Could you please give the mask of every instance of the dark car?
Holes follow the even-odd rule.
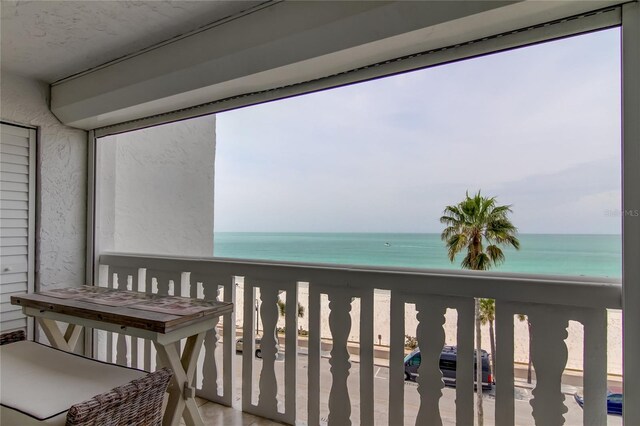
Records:
[[[620,393],[615,393],[607,392],[607,410],[608,414],[622,415],[623,399],[623,395]],[[583,408],[584,403],[584,399],[582,395],[575,393],[574,397],[577,403]]]
[[[443,380],[447,384],[454,385],[456,378],[457,350],[457,346],[445,346],[441,352],[439,364],[443,376]],[[414,380],[418,375],[418,368],[421,362],[421,357],[420,350],[416,349],[404,358],[405,376],[405,380]],[[493,382],[489,367],[489,356],[487,352],[482,350],[481,354],[482,358],[482,382],[483,389],[492,389]],[[475,378],[476,365],[474,362],[474,380]],[[475,350],[474,355],[475,358]]]

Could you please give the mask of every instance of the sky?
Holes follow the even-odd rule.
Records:
[[[219,231],[274,232],[441,232],[439,219],[445,206],[462,201],[466,191],[496,196],[499,204],[512,204],[512,220],[522,233],[620,234],[621,172],[620,131],[620,30],[612,29],[315,93],[217,114],[214,230]]]

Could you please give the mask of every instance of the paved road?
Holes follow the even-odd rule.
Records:
[[[387,425],[388,391],[388,367],[375,367],[374,384],[375,412],[375,425]],[[297,404],[298,418],[306,423],[307,417],[307,357],[301,353],[298,362],[298,381]],[[529,389],[516,387],[515,392],[515,425],[534,425],[529,402],[531,395]],[[419,395],[417,391],[417,383],[405,381],[405,425],[415,425],[416,416],[419,408]],[[360,424],[359,417],[359,363],[353,361],[348,383],[352,407],[351,420],[354,425]],[[445,386],[440,403],[440,410],[444,425],[455,425],[455,388]],[[328,399],[332,381],[327,358],[321,358],[321,383],[321,418],[324,422],[328,413]],[[565,415],[565,426],[583,425],[582,416],[583,412],[571,395],[567,395],[565,401],[568,411]],[[485,391],[484,396],[484,410],[485,424],[490,425],[494,424],[495,402],[493,392]],[[279,389],[278,397],[279,401],[284,401],[284,362],[276,361],[276,373]],[[259,374],[262,364],[261,360],[255,358],[254,371],[254,403],[257,403]],[[610,415],[608,419],[608,424],[613,426],[622,425],[622,417]],[[241,377],[242,365],[240,354],[237,356],[237,383],[242,383]],[[239,388],[237,394],[239,398],[242,392]]]

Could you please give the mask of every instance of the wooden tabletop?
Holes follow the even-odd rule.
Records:
[[[126,327],[130,327],[162,333],[167,333],[188,325],[217,318],[222,315],[233,311],[233,303],[189,298],[180,298],[173,296],[162,296],[154,294],[135,293],[136,302],[125,306],[110,306],[104,302],[98,303],[91,302],[91,298],[82,298],[65,296],[61,297],[52,297],[53,292],[34,293],[11,297],[11,303],[15,305],[63,314],[96,321],[101,321]],[[186,308],[185,313],[173,314],[149,310],[173,301],[192,308]],[[120,290],[101,288],[90,286],[79,287],[90,292],[104,293],[109,292],[108,296],[118,296],[125,292]]]

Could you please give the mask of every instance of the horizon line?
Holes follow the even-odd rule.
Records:
[[[435,232],[431,231],[427,232],[423,231],[234,231],[227,231],[229,230],[218,231],[214,230],[214,233],[241,233],[272,234],[435,234],[440,235],[441,231]],[[622,233],[586,233],[582,232],[574,233],[560,232],[562,233],[538,232],[518,232],[519,235],[583,235],[622,236]]]

